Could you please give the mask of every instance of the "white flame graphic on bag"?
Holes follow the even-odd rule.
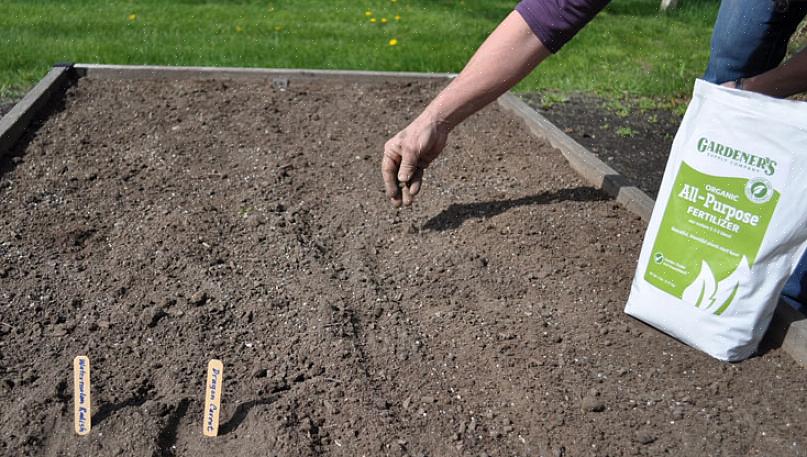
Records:
[[[695,280],[685,289],[681,298],[685,301],[692,304],[696,307],[706,310],[713,310],[714,315],[722,315],[731,304],[734,299],[740,284],[749,280],[751,273],[747,258],[743,256],[737,268],[727,277],[718,283],[707,261],[703,261],[700,272]]]

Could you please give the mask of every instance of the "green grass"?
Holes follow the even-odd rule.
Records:
[[[495,25],[512,10],[516,0],[271,0],[263,1],[239,0],[63,0],[0,0],[0,97],[16,96],[29,87],[57,61],[94,63],[271,67],[457,72]],[[713,0],[686,0],[681,9],[665,16],[657,13],[658,0],[616,0],[563,50],[517,86],[521,91],[552,89],[560,92],[587,91],[610,97],[623,96],[670,98],[685,96],[691,89],[692,80],[702,72],[708,56],[708,39],[718,4]],[[371,11],[378,22],[372,24],[364,12]],[[388,45],[391,38],[399,40],[396,46]],[[381,17],[387,18],[387,25],[380,24]]]
[[[657,13],[658,1],[626,1],[615,1],[556,56],[518,87],[525,90],[544,89],[576,90],[610,96],[625,94],[642,97],[683,97],[691,91],[693,80],[702,74],[708,59],[710,35],[717,9],[716,2],[691,0],[682,2],[682,7],[670,14],[664,15]]]

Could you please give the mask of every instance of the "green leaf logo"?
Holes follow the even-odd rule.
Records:
[[[745,187],[745,193],[747,198],[754,203],[761,204],[770,200],[773,195],[773,188],[770,182],[763,178],[756,178],[748,181]]]

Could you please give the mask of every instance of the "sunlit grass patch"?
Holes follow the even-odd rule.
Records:
[[[342,0],[201,1],[121,0],[67,0],[56,2],[40,0],[6,0],[0,20],[0,41],[5,44],[0,56],[0,97],[8,97],[27,89],[56,62],[65,61],[100,63],[346,69],[434,72],[458,72],[477,47],[514,6],[516,0],[369,0],[361,2]],[[657,3],[644,0],[622,0],[612,3],[588,28],[517,87],[523,91],[553,89],[559,92],[587,91],[610,97],[632,96],[669,98],[687,96],[694,78],[702,73],[708,54],[708,41],[717,3],[709,0],[688,0],[679,10],[667,15],[656,14]]]

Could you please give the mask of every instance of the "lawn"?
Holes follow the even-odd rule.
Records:
[[[482,40],[515,5],[515,0],[263,0],[180,0],[176,1],[144,0],[1,0],[3,13],[0,17],[0,99],[17,96],[43,75],[54,62],[65,61],[92,63],[318,68],[458,72]],[[664,15],[657,13],[658,0],[618,0],[612,4],[569,44],[517,87],[522,91],[552,89],[559,92],[586,91],[609,97],[630,96],[669,99],[684,96],[690,91],[692,80],[702,72],[708,56],[708,40],[718,4],[713,0],[686,0],[678,11]]]

